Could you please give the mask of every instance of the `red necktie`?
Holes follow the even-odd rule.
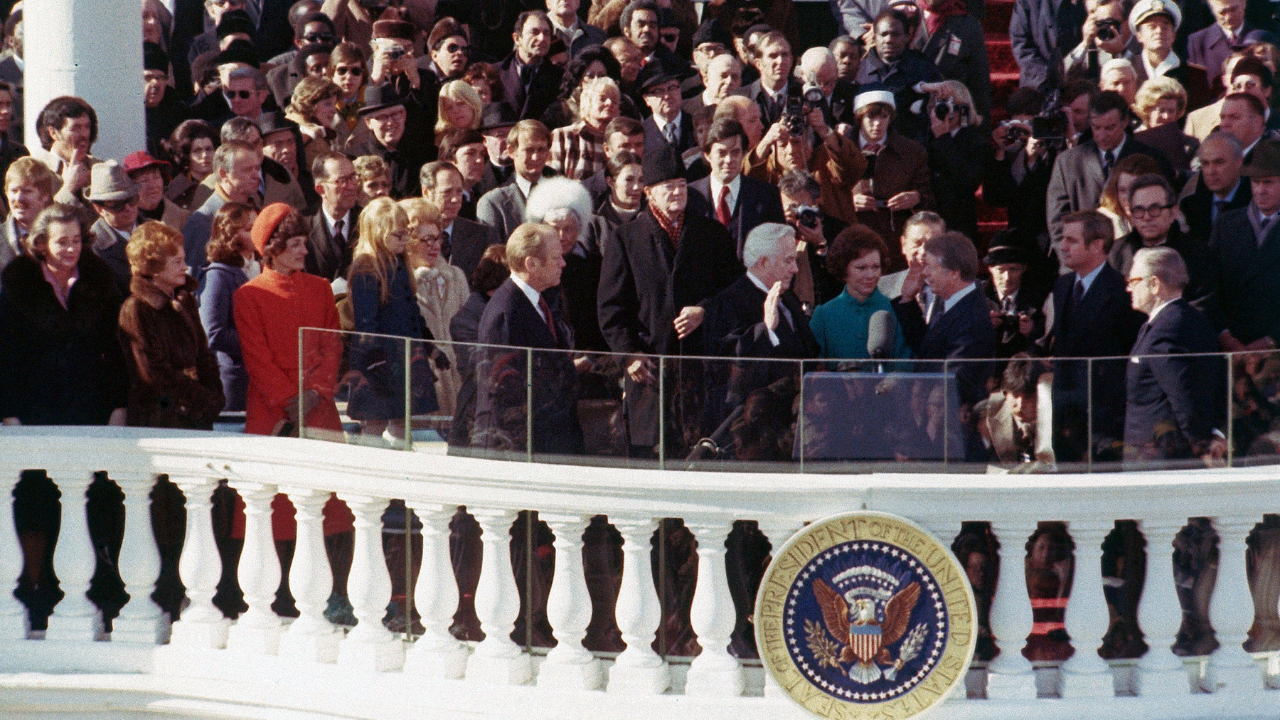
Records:
[[[544,317],[547,327],[551,334],[554,341],[558,343],[558,335],[556,331],[555,323],[550,309],[544,298],[540,296],[538,306]]]
[[[730,224],[731,216],[731,212],[728,203],[729,188],[726,186],[722,186],[719,195],[716,211],[717,220],[726,227]]]

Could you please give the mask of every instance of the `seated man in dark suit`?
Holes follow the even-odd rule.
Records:
[[[1219,341],[1224,351],[1235,352],[1275,349],[1280,338],[1280,221],[1280,141],[1266,140],[1258,144],[1251,161],[1244,168],[1241,174],[1250,179],[1252,200],[1248,208],[1226,212],[1219,217],[1209,238],[1208,251],[1217,273],[1220,315],[1213,322],[1220,330]]]
[[[316,158],[311,167],[317,191],[321,199],[320,210],[309,218],[310,229],[305,260],[305,271],[331,281],[346,277],[358,236],[358,219],[362,208],[356,207],[358,179],[351,160],[339,153],[326,153]]]
[[[526,353],[520,349],[483,347],[476,350],[477,403],[472,445],[494,449],[524,449],[528,422],[532,421],[533,452],[569,454],[582,453],[583,437],[577,414],[577,379],[570,353],[533,352],[532,408],[526,407]],[[559,285],[564,264],[557,233],[546,225],[527,223],[516,228],[506,246],[511,275],[494,293],[481,316],[477,340],[482,345],[555,350],[571,348],[571,329],[553,313],[541,293]]]
[[[420,175],[423,198],[440,208],[440,221],[442,229],[441,254],[448,262],[461,269],[469,279],[489,245],[500,244],[505,240],[491,227],[459,217],[463,202],[464,181],[461,173],[455,165],[446,161],[436,161],[423,166]]]
[[[743,243],[752,229],[765,222],[786,223],[778,187],[742,175],[743,159],[748,149],[748,137],[742,126],[735,120],[724,118],[713,123],[702,145],[705,154],[711,166],[710,176],[689,184],[689,212],[715,221],[728,229],[736,244],[738,256],[742,257]]]
[[[1208,461],[1226,457],[1226,441],[1220,429],[1225,426],[1225,369],[1222,357],[1208,354],[1218,351],[1217,335],[1206,316],[1182,298],[1188,279],[1187,268],[1180,255],[1170,248],[1143,248],[1136,253],[1127,280],[1133,308],[1150,316],[1139,332],[1128,367],[1124,437],[1124,457],[1128,463],[1201,457]]]
[[[917,357],[928,360],[966,360],[991,358],[996,356],[996,337],[985,298],[975,282],[979,266],[977,250],[964,234],[952,231],[933,237],[924,244],[925,266],[921,276],[909,277],[904,283],[901,297],[893,301],[893,308],[907,340]],[[986,363],[964,362],[946,369],[955,373],[961,402],[966,405],[972,405],[986,398],[988,393],[986,383],[991,370]],[[940,302],[935,305],[931,317],[926,319],[916,299],[926,284]],[[927,368],[935,373],[942,370],[941,363]]]
[[[1054,316],[1053,325],[1045,341],[1046,351],[1060,358],[1074,358],[1054,362],[1053,417],[1055,456],[1059,462],[1083,461],[1091,447],[1097,459],[1118,459],[1117,447],[1123,432],[1125,360],[1094,360],[1091,364],[1087,358],[1115,358],[1128,355],[1144,317],[1132,308],[1125,288],[1125,278],[1106,261],[1114,241],[1112,220],[1094,210],[1068,214],[1063,219],[1063,237],[1059,249],[1063,265],[1072,271],[1059,277],[1052,294]],[[1089,432],[1090,407],[1092,411],[1092,437]]]
[[[1226,211],[1247,207],[1252,198],[1250,185],[1247,179],[1242,180],[1241,175],[1243,164],[1243,147],[1235,137],[1225,132],[1215,132],[1203,141],[1197,153],[1201,168],[1188,183],[1180,203],[1183,217],[1187,220],[1190,239],[1201,243],[1206,242],[1219,216]]]

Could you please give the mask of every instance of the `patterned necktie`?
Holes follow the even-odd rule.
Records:
[[[1104,177],[1109,175],[1115,160],[1113,151],[1104,151],[1103,165]]]
[[[552,336],[553,340],[558,343],[558,335],[556,331],[555,323],[550,309],[544,298],[540,295],[539,297],[538,306],[542,314],[547,327]]]
[[[334,224],[333,237],[339,247],[345,247],[346,242],[344,232],[344,227],[345,219],[338,219]]]
[[[664,134],[668,143],[673,146],[678,145],[679,141],[678,129],[674,122],[667,124],[664,129]]]
[[[451,257],[452,248],[451,243],[451,230],[443,230],[441,237],[441,255],[448,261]]]
[[[717,219],[723,226],[728,227],[731,219],[731,212],[728,203],[729,188],[723,185],[720,190],[718,202],[716,208],[716,215]]]
[[[881,143],[870,143],[863,147],[863,154],[874,156],[878,154],[882,147]]]

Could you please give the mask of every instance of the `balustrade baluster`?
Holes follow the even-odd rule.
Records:
[[[1065,624],[1075,649],[1074,655],[1061,666],[1061,695],[1065,698],[1111,697],[1114,693],[1114,681],[1109,664],[1096,652],[1109,626],[1109,614],[1105,600],[1101,577],[1102,542],[1114,524],[1092,520],[1069,523],[1069,530],[1075,543],[1075,567],[1070,598],[1066,608]]]
[[[0,640],[19,640],[27,637],[29,623],[26,608],[13,594],[19,576],[22,571],[23,553],[18,539],[13,512],[13,491],[20,476],[20,468],[0,468]]]
[[[1262,688],[1262,669],[1242,647],[1255,616],[1255,610],[1246,572],[1246,537],[1258,521],[1250,517],[1233,516],[1213,518],[1213,525],[1219,536],[1219,564],[1217,578],[1210,605],[1210,618],[1220,646],[1209,658],[1206,690],[1212,692],[1252,692]]]
[[[179,564],[179,571],[189,603],[173,627],[170,644],[189,646],[195,648],[224,648],[227,642],[229,622],[212,602],[221,578],[222,566],[212,528],[212,493],[218,481],[207,477],[171,477],[171,481],[184,493],[187,520],[183,549]]]
[[[405,671],[435,677],[459,678],[465,675],[469,650],[448,631],[460,600],[451,562],[449,542],[450,534],[449,523],[456,510],[455,505],[443,505],[410,500],[405,502],[422,523],[422,560],[414,591],[414,605],[420,615],[425,631],[406,654]]]
[[[650,556],[651,549],[650,540],[657,522],[649,517],[613,518],[613,523],[623,537],[624,569],[615,614],[617,623],[627,647],[617,658],[609,676],[608,691],[643,694],[661,694],[670,686],[670,672],[666,661],[655,653],[651,647],[658,624],[661,620],[661,608],[653,580]]]
[[[475,594],[476,611],[485,638],[476,648],[467,665],[466,680],[490,684],[521,685],[529,683],[532,678],[532,665],[530,656],[510,639],[520,607],[519,597],[511,564],[510,546],[511,542],[510,528],[517,515],[516,511],[503,509],[476,509],[471,511],[481,528],[483,551],[480,576]]]
[[[1183,517],[1176,520],[1162,519],[1141,521],[1141,528],[1147,540],[1147,554],[1146,573],[1139,609],[1140,626],[1145,635],[1149,648],[1138,664],[1138,695],[1144,697],[1187,695],[1190,691],[1190,683],[1183,661],[1171,651],[1182,621],[1182,611],[1178,598],[1173,569],[1172,551],[1174,538],[1186,521]]]
[[[358,623],[340,644],[339,663],[364,670],[387,671],[399,669],[404,665],[404,645],[381,623],[391,598],[391,585],[382,544],[382,515],[388,504],[387,498],[351,495],[341,495],[355,516],[355,532],[353,561],[348,581],[348,594]]]
[[[102,635],[103,625],[101,611],[86,595],[96,568],[96,555],[94,551],[87,521],[86,492],[93,479],[92,473],[77,471],[62,473],[51,471],[49,476],[56,483],[61,494],[61,524],[54,557],[55,570],[65,597],[58,604],[49,618],[46,639],[82,641],[98,639]]]
[[[538,685],[578,690],[595,690],[603,687],[605,680],[603,669],[597,659],[581,645],[592,616],[592,605],[585,579],[582,555],[582,537],[591,515],[564,515],[540,513],[539,518],[548,524],[555,536],[555,570],[547,605],[548,619],[553,628],[557,644],[549,653],[539,669]]]
[[[168,619],[152,599],[160,569],[160,557],[153,530],[150,495],[156,479],[152,474],[125,474],[117,476],[113,474],[112,478],[124,493],[125,517],[124,536],[119,559],[119,571],[130,598],[114,621],[111,636],[113,642],[136,642],[150,644],[161,642],[168,636]]]
[[[689,667],[686,683],[685,695],[722,696],[737,696],[742,694],[744,686],[743,672],[736,658],[732,657],[727,650],[736,622],[736,611],[728,586],[725,563],[726,546],[725,539],[733,528],[733,520],[709,518],[705,520],[686,518],[686,525],[698,541],[699,562],[696,587],[691,610],[691,622],[702,650]]]
[[[991,610],[991,627],[1002,652],[988,665],[987,697],[991,699],[1013,700],[1033,699],[1037,696],[1034,672],[1031,664],[1021,652],[1033,625],[1032,611],[1025,578],[1026,542],[1036,527],[1035,521],[1016,520],[992,521],[992,528],[1000,544],[1000,566],[998,582]]]
[[[759,530],[770,540],[772,557],[776,559],[784,543],[797,531],[802,527],[803,523],[794,519],[783,517],[765,517],[758,521]],[[770,698],[788,698],[786,691],[774,680],[773,676],[766,671],[765,675],[764,696]]]
[[[238,492],[245,504],[245,538],[237,570],[239,583],[249,610],[241,614],[231,629],[227,647],[254,655],[278,653],[282,623],[271,607],[282,576],[272,531],[272,501],[276,494],[276,486],[254,482],[234,481],[229,484]]]
[[[341,635],[323,614],[334,583],[324,544],[322,526],[322,510],[329,497],[327,492],[309,489],[282,488],[296,509],[297,532],[294,555],[289,572],[289,587],[299,614],[281,638],[280,655],[327,663],[336,663]]]

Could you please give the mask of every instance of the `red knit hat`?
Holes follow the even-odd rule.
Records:
[[[265,248],[270,238],[279,224],[293,209],[286,203],[277,202],[266,206],[259,214],[251,229],[251,237],[253,244],[259,255],[265,256]]]

